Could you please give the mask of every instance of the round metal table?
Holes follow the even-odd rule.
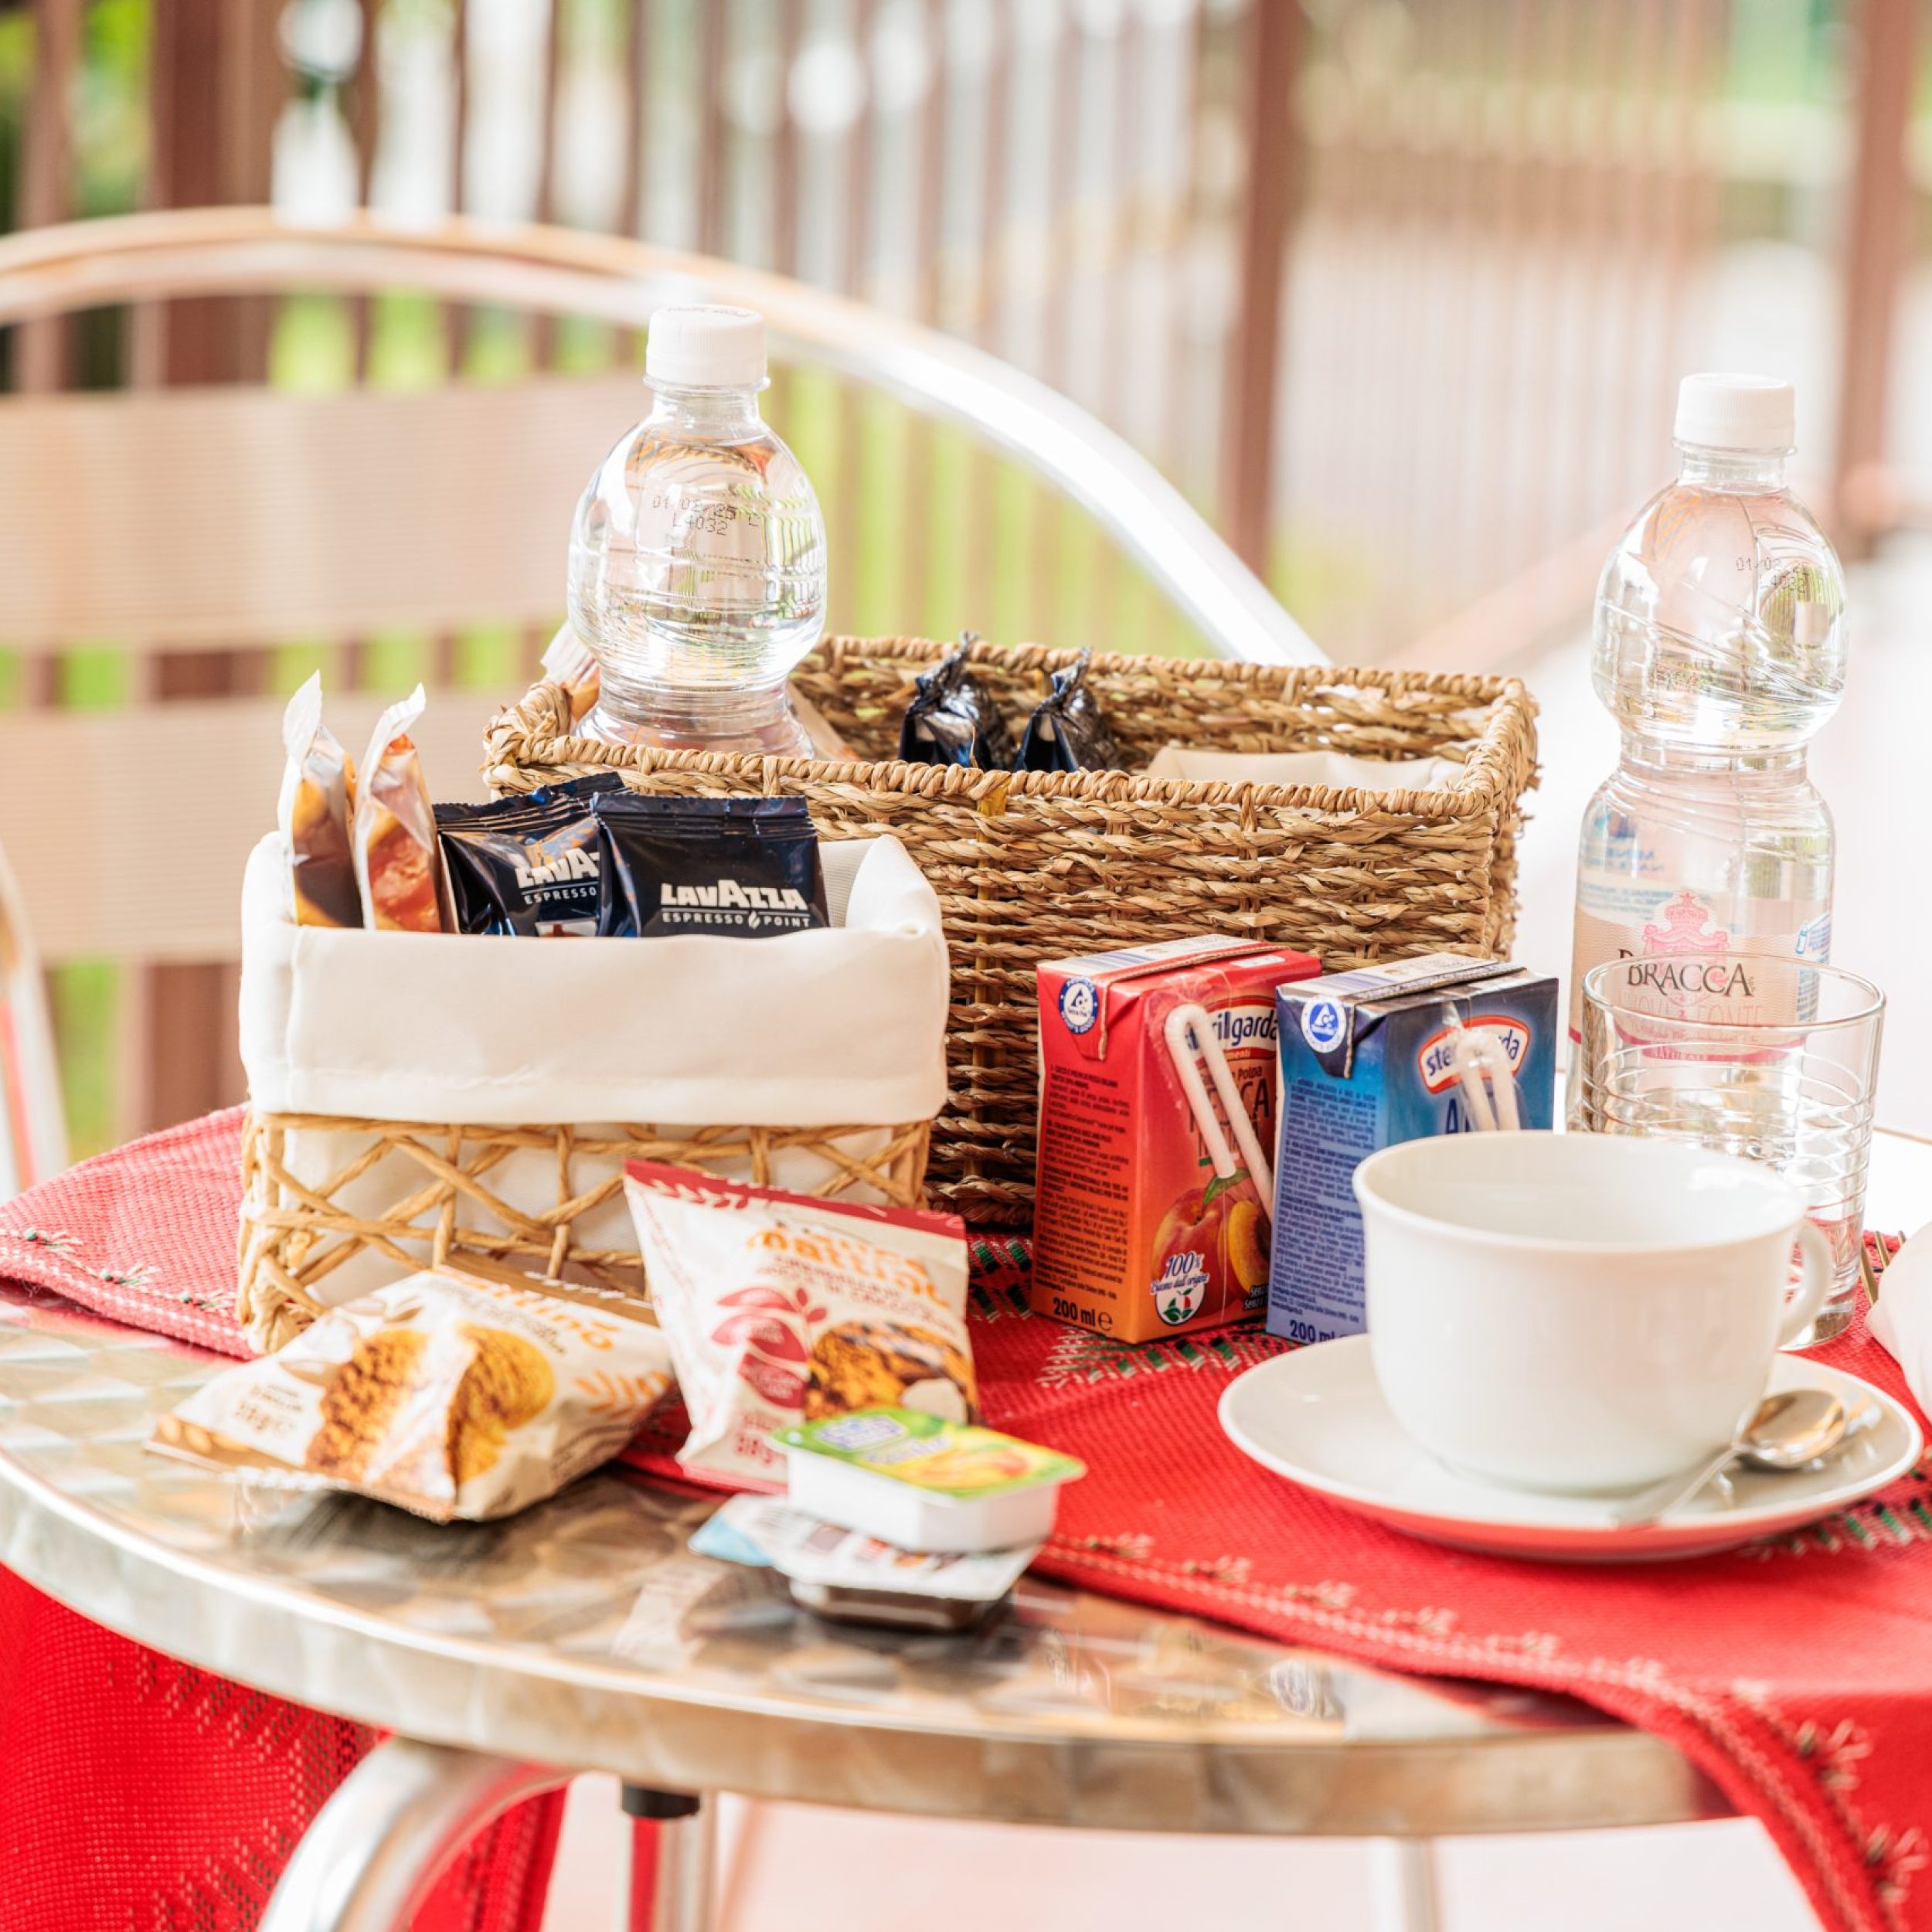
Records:
[[[1662,1823],[1730,1815],[1722,1795],[1671,1746],[1566,1699],[1501,1688],[1408,1679],[1080,1592],[1024,1580],[1009,1611],[979,1634],[944,1638],[834,1627],[793,1609],[772,1577],[688,1553],[685,1537],[710,1508],[607,1472],[505,1523],[438,1527],[360,1498],[303,1497],[229,1481],[145,1453],[151,1422],[223,1361],[15,1290],[0,1289],[0,1563],[84,1615],[141,1642],[264,1690],[397,1733],[350,1775],[298,1849],[264,1920],[264,1932],[389,1932],[465,1838],[515,1798],[598,1770],[659,1794],[721,1792],[934,1815],[1144,1831],[1361,1836],[1390,1840],[1397,1923],[1428,1923],[1426,1870],[1413,1847],[1436,1835]],[[706,1818],[704,1810],[667,1825],[657,1876],[662,1927],[689,1932],[706,1916]],[[1874,1165],[1874,1224],[1911,1226],[1932,1209],[1932,1148],[1886,1136]]]

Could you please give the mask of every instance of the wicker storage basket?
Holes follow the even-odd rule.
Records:
[[[803,1192],[903,1206],[920,1202],[931,1116],[944,1097],[948,977],[940,910],[929,883],[890,837],[825,845],[831,930],[759,940],[692,937],[669,947],[645,940],[454,937],[296,927],[287,916],[287,857],[273,834],[256,848],[244,885],[240,1043],[252,1101],[244,1141],[238,1313],[256,1346],[274,1348],[318,1311],[428,1264],[478,1258],[628,1291],[642,1282],[642,1269],[621,1184],[628,1158],[669,1162]]]
[[[250,1111],[245,1124],[237,1315],[253,1345],[265,1352],[280,1347],[334,1299],[332,1277],[345,1264],[379,1257],[394,1274],[473,1257],[619,1289],[637,1290],[643,1274],[633,1238],[590,1232],[618,1201],[624,1162],[635,1158],[697,1168],[764,1185],[786,1179],[787,1157],[803,1157],[825,1171],[811,1192],[832,1197],[850,1194],[900,1206],[920,1204],[930,1124],[920,1121],[889,1130],[722,1128],[670,1138],[638,1124],[605,1134],[570,1128],[464,1126]],[[535,1153],[554,1166],[553,1198],[541,1204],[508,1195],[498,1176],[515,1157]],[[304,1134],[352,1150],[324,1179],[304,1173],[290,1151]],[[372,1174],[383,1176],[379,1203],[358,1202],[355,1191]]]
[[[800,668],[795,683],[867,763],[762,759],[614,746],[570,735],[570,701],[557,685],[541,683],[488,730],[485,775],[499,794],[615,765],[642,791],[801,794],[823,829],[836,837],[889,827],[937,891],[952,959],[948,1106],[935,1124],[927,1189],[935,1202],[984,1225],[1023,1225],[1030,1219],[1035,1151],[1037,961],[1121,945],[1212,932],[1292,945],[1338,968],[1438,950],[1502,954],[1512,943],[1521,799],[1535,774],[1534,704],[1519,682],[1500,679],[1097,655],[1088,675],[1128,756],[1144,763],[1168,743],[1251,753],[1328,750],[1389,760],[1446,757],[1463,765],[1458,782],[1439,790],[1392,791],[1196,783],[1111,773],[1020,775],[903,764],[892,756],[914,678],[950,648],[924,640],[828,640]],[[1075,661],[1071,651],[974,645],[977,672],[1016,717],[1039,702],[1046,673]]]

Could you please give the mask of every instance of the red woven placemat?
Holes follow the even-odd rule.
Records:
[[[1024,1247],[979,1243],[975,1349],[988,1414],[999,1425],[1082,1456],[1092,1473],[1064,1492],[1061,1526],[1039,1566],[1066,1581],[1404,1669],[1539,1685],[1573,1694],[1675,1742],[1773,1835],[1828,1927],[1932,1929],[1932,1880],[1923,1881],[1932,1746],[1932,1487],[1923,1468],[1871,1502],[1795,1536],[1696,1562],[1609,1569],[1532,1564],[1440,1549],[1381,1529],[1255,1469],[1220,1434],[1215,1409],[1229,1379],[1279,1345],[1247,1332],[1123,1349],[1024,1312]],[[229,1114],[155,1138],[86,1165],[0,1210],[0,1274],[39,1283],[122,1319],[242,1353],[230,1315],[239,1121]],[[1823,1358],[1903,1395],[1895,1364],[1859,1326]],[[641,1438],[633,1460],[668,1471],[671,1440]]]

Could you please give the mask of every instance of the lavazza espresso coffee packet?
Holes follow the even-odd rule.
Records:
[[[1029,720],[1015,768],[1022,771],[1057,772],[1126,769],[1128,759],[1104,716],[1088,679],[1091,654],[1083,651],[1075,664],[1051,674],[1051,689]]]
[[[968,648],[978,641],[975,633],[962,633],[961,645],[931,670],[917,675],[914,695],[902,722],[898,756],[907,762],[998,770],[1010,769],[1015,757],[1009,728],[990,692],[970,670]]]
[[[457,930],[461,934],[526,936],[591,936],[598,930],[600,892],[598,823],[591,801],[600,794],[622,788],[616,773],[604,773],[485,804],[441,804],[434,811]]]
[[[601,936],[655,937],[696,934],[736,937],[763,937],[827,927],[830,923],[817,835],[804,800],[791,798],[697,798],[647,795],[624,791],[600,794],[592,801],[599,823],[600,901],[597,931]]]

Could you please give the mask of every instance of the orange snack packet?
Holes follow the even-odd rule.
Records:
[[[277,814],[291,868],[294,919],[298,925],[352,929],[362,924],[361,900],[350,845],[355,790],[354,768],[338,741],[322,722],[321,679],[317,672],[292,697],[284,714],[283,734],[287,760]]]
[[[378,719],[364,763],[354,806],[353,856],[365,925],[371,930],[424,932],[452,930],[454,923],[446,914],[440,854],[432,805],[416,747],[407,733],[426,708],[425,692],[420,684],[411,695],[389,708]]]

